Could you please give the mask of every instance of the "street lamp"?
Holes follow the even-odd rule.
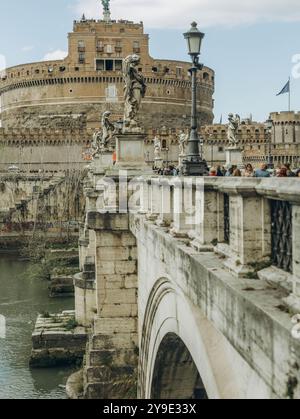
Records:
[[[197,23],[193,21],[191,28],[184,36],[187,41],[189,54],[191,56],[193,65],[190,71],[192,78],[192,105],[191,128],[188,144],[188,151],[186,159],[183,162],[182,170],[184,175],[189,176],[205,176],[208,172],[207,164],[200,153],[198,132],[197,109],[197,71],[202,69],[203,65],[199,63],[199,58],[202,41],[205,35],[205,34],[199,31],[197,27]]]
[[[272,132],[274,125],[273,120],[269,118],[265,123],[265,128],[268,134],[269,139],[268,144],[269,148],[268,153],[268,168],[270,169],[274,169],[274,164],[272,152]]]

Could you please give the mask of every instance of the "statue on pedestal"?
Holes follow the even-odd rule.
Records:
[[[110,10],[110,0],[101,0],[103,7],[103,8],[105,12],[109,12]]]
[[[111,111],[107,111],[103,113],[101,122],[102,128],[100,131],[96,131],[93,136],[92,148],[96,151],[93,153],[93,157],[102,152],[109,151],[109,146],[111,142],[115,136],[116,132],[116,128],[112,122],[110,121]]]
[[[156,136],[154,139],[154,155],[155,159],[161,159],[161,149],[162,151],[161,143],[160,139]]]
[[[110,7],[110,0],[101,0],[103,7],[103,12],[104,20],[108,22],[109,22],[111,18]]]
[[[229,147],[226,150],[226,165],[233,165],[242,168],[243,166],[243,149],[239,145],[239,141],[237,135],[238,129],[241,123],[241,119],[239,115],[229,114],[228,118],[229,122],[227,135],[229,143]]]
[[[235,117],[231,112],[228,117],[229,124],[228,125],[228,131],[227,135],[229,142],[229,146],[232,147],[237,147],[239,141],[237,138],[237,132],[241,122],[241,120],[240,116],[236,114]]]
[[[144,77],[138,70],[137,67],[140,63],[140,57],[137,55],[131,55],[124,59],[123,64],[123,75],[125,83],[125,87],[124,96],[125,100],[124,123],[124,133],[140,133],[141,130],[138,119],[138,112],[139,112],[142,100],[145,96],[146,90],[146,85]]]
[[[157,169],[162,169],[163,167],[163,159],[161,155],[162,147],[160,138],[157,136],[156,136],[153,141],[154,143],[154,168]]]
[[[183,131],[181,131],[179,135],[179,156],[185,156],[187,142],[188,142],[189,135],[187,134]]]

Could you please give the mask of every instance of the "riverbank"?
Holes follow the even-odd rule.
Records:
[[[74,300],[69,298],[52,299],[49,297],[48,282],[35,279],[23,277],[30,263],[19,259],[16,254],[1,254],[0,259],[0,284],[1,288],[0,301],[0,314],[6,318],[6,339],[0,339],[0,399],[59,399],[66,398],[64,386],[73,369],[69,368],[62,368],[31,370],[29,364],[32,346],[31,337],[38,314],[46,311],[55,313],[61,311],[74,309]]]

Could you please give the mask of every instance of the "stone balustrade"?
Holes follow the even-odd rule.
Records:
[[[165,229],[176,238],[180,238],[200,252],[216,252],[223,257],[225,266],[234,274],[241,278],[266,279],[290,290],[291,295],[286,301],[291,308],[299,313],[300,307],[300,184],[297,179],[220,178],[205,178],[198,179],[174,177],[143,176],[138,179],[140,198],[139,213],[145,214],[146,218]],[[98,190],[93,196],[93,210],[101,208],[105,211],[105,199],[98,196],[106,194],[104,186],[102,193]],[[274,215],[274,209],[278,203],[283,205],[282,209],[278,208],[278,213]],[[291,209],[287,217],[284,206]],[[276,261],[275,251],[280,262]]]

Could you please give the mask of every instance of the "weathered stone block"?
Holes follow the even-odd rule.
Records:
[[[125,278],[125,288],[129,288],[127,289],[133,288],[137,288],[138,286],[138,278],[136,274],[132,274],[134,275],[127,275]]]
[[[137,329],[137,319],[133,318],[96,318],[94,326],[94,333],[101,335],[111,335],[119,333],[136,333]]]
[[[92,343],[91,347],[95,350],[99,349],[122,348],[126,349],[127,348],[132,348],[137,347],[137,333],[119,333],[114,335],[94,335],[92,338]]]
[[[116,260],[121,261],[126,261],[129,259],[130,253],[130,249],[126,247],[101,247],[97,249],[97,254],[101,261],[114,261]]]
[[[107,213],[103,214],[95,212],[87,212],[87,224],[89,228],[93,230],[118,231],[127,231],[129,228],[129,220],[127,214],[113,214]]]
[[[136,261],[117,261],[115,264],[115,272],[118,274],[133,274],[137,272],[137,265]]]
[[[137,315],[137,304],[121,304],[117,303],[119,304],[106,304],[102,307],[101,311],[101,315],[104,317],[113,317],[111,318],[118,317],[136,317]]]
[[[125,288],[120,290],[112,289],[108,289],[106,292],[105,299],[105,303],[112,304],[136,304],[137,302],[137,290],[135,289],[125,289]]]
[[[100,275],[115,274],[116,272],[116,265],[114,262],[104,261],[99,260],[97,264],[97,268],[96,270],[97,276]],[[119,273],[118,271],[117,273]]]

